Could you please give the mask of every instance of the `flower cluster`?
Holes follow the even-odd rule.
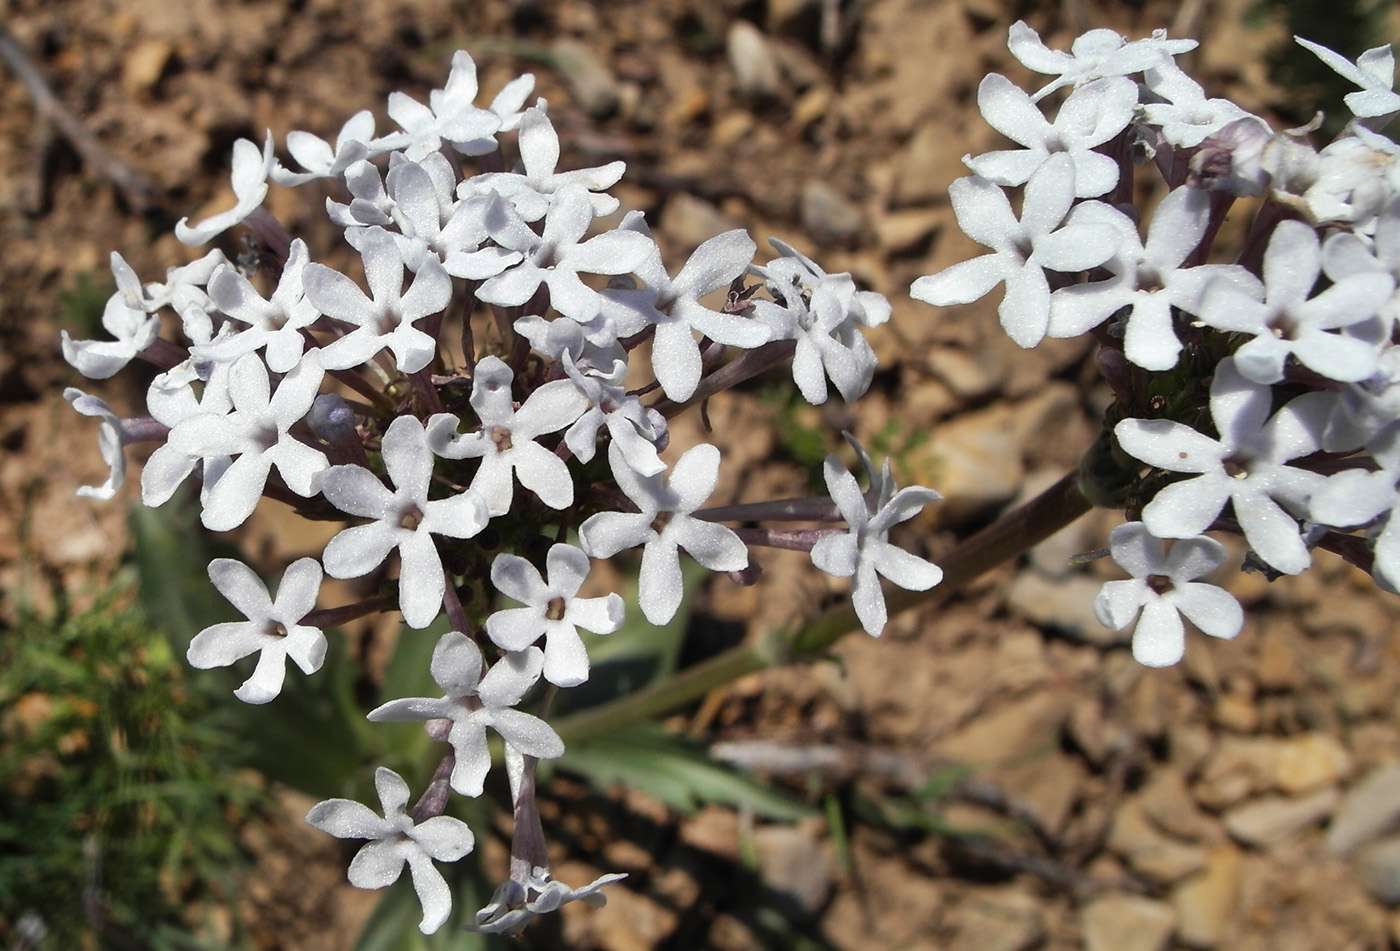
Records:
[[[1241,533],[1252,552],[1246,563],[1273,575],[1307,570],[1317,546],[1336,551],[1394,592],[1400,579],[1400,519],[1391,518],[1400,494],[1400,145],[1379,133],[1400,111],[1390,47],[1368,50],[1355,62],[1306,40],[1297,41],[1362,90],[1345,97],[1353,118],[1336,140],[1317,149],[1304,128],[1275,133],[1264,119],[1206,93],[1174,60],[1196,44],[1159,35],[1133,42],[1104,29],[1084,34],[1068,53],[1050,49],[1022,22],[1011,28],[1010,51],[1026,68],[1056,77],[1032,96],[995,73],[981,83],[978,102],[986,121],[1021,147],[963,159],[974,174],[952,183],[950,196],[960,227],[991,252],[915,281],[911,295],[936,306],[969,303],[1005,283],[999,314],[1004,330],[1021,346],[1092,332],[1116,402],[1105,419],[1121,473],[1133,487],[1120,498],[1134,520],[1113,532],[1110,554],[1135,580],[1108,582],[1095,606],[1102,623],[1119,630],[1136,623],[1133,652],[1145,665],[1175,664],[1184,650],[1182,615],[1207,634],[1231,638],[1242,628],[1242,612],[1226,591],[1195,580],[1221,566],[1225,550],[1206,531]],[[1243,198],[1254,216],[1246,245],[1232,253],[1216,240],[1225,215]],[[1135,200],[1147,191],[1135,167],[1155,166],[1162,187],[1143,236]],[[1020,191],[1020,216],[1013,209],[1012,190]]]
[[[651,624],[669,623],[683,601],[681,555],[749,584],[756,576],[753,546],[806,549],[819,569],[854,580],[854,599],[864,628],[878,637],[887,617],[878,575],[920,591],[940,581],[940,569],[888,541],[889,530],[938,496],[928,489],[896,489],[886,467],[865,494],[834,455],[825,478],[834,500],[766,500],[707,511],[723,459],[715,445],[696,444],[668,462],[669,417],[728,387],[789,361],[796,385],[807,400],[856,399],[871,385],[876,359],[862,332],[889,319],[889,303],[778,241],[771,261],[755,264],[756,244],[740,230],[708,239],[673,276],[639,211],[606,226],[624,163],[561,172],[559,140],[544,100],[529,104],[534,78],[522,75],[481,107],[474,61],[459,51],[446,84],[424,103],[395,92],[386,110],[398,129],[378,136],[371,113],[355,115],[331,143],[307,132],[291,132],[285,146],[298,168],[283,166],[273,140],[236,142],[231,166],[236,207],[175,230],[180,241],[200,247],[239,225],[252,233],[256,253],[233,260],[216,250],[145,285],[118,254],[111,258],[117,288],[102,317],[111,340],[63,340],[64,357],[86,377],[107,379],[137,357],[158,367],[143,413],[127,418],[77,388],[66,392],[76,411],[101,419],[100,446],[112,475],[83,494],[110,499],[124,482],[126,445],[155,444],[140,476],[142,501],[156,506],[196,479],[204,526],[222,532],[243,526],[264,496],[290,502],[306,517],[347,522],[319,556],[290,564],[274,598],[249,566],[226,558],[209,564],[210,581],[247,619],[210,626],[193,637],[187,656],[194,667],[226,666],[259,655],[238,699],[263,704],[279,696],[289,659],[307,675],[319,671],[327,652],[326,625],[394,609],[411,629],[428,628],[445,612],[452,629],[437,642],[430,671],[443,696],[390,699],[367,714],[370,721],[419,721],[445,747],[437,778],[413,807],[405,780],[383,767],[374,778],[384,815],[342,798],[317,804],[306,821],[335,836],[369,839],[349,868],[352,884],[377,889],[395,881],[406,863],[423,908],[422,931],[435,932],[451,915],[451,894],[434,862],[454,862],[473,850],[473,833],[445,812],[452,796],[480,797],[491,765],[487,730],[503,740],[517,826],[511,878],[473,920],[479,930],[516,931],[531,917],[577,898],[596,905],[612,875],[576,890],[553,881],[538,839],[533,777],[536,761],[562,756],[563,741],[544,718],[538,681],[569,688],[589,679],[588,639],[618,630],[625,610],[620,595],[583,596],[592,561],[640,547],[639,608]],[[334,190],[327,213],[359,260],[365,285],[318,260],[263,207],[270,186],[301,187],[327,179]],[[322,578],[354,579],[397,569],[397,596],[317,608]],[[763,528],[762,522],[795,520],[847,526]],[[167,311],[178,336],[159,336]],[[514,142],[518,162],[494,154]]]

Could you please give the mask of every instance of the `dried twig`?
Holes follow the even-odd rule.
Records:
[[[132,209],[141,213],[151,210],[157,203],[157,190],[151,182],[107,150],[73,113],[62,104],[42,74],[4,25],[0,22],[0,57],[23,83],[32,98],[39,118],[52,124],[74,149],[88,167],[113,185]]]

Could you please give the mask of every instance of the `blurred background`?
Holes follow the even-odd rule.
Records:
[[[934,486],[946,496],[913,527],[934,555],[1077,465],[1106,402],[1087,341],[1052,341],[1025,353],[1001,336],[992,301],[939,312],[906,297],[910,281],[978,252],[956,229],[945,195],[965,155],[1000,146],[975,110],[975,87],[988,70],[1031,81],[1005,50],[1006,27],[1023,17],[1057,48],[1090,27],[1201,38],[1183,64],[1211,92],[1294,127],[1349,89],[1287,40],[1297,32],[1351,57],[1400,35],[1389,4],[1271,0],[1140,2],[953,0],[417,0],[189,0],[160,7],[134,0],[4,0],[0,25],[71,116],[151,190],[114,188],[111,167],[78,152],[11,67],[0,78],[0,948],[37,949],[360,949],[505,947],[450,928],[423,940],[407,877],[384,896],[349,888],[344,869],[355,847],[305,828],[300,818],[318,797],[367,795],[373,764],[395,765],[418,787],[432,767],[422,731],[367,726],[363,712],[424,682],[432,631],[398,639],[393,617],[337,634],[327,668],[266,708],[248,709],[229,696],[240,675],[187,669],[184,646],[201,627],[233,616],[203,575],[209,558],[235,552],[272,575],[326,540],[272,502],[234,536],[206,537],[185,500],[146,512],[132,483],[108,504],[75,498],[76,488],[106,479],[92,422],[60,398],[74,384],[135,413],[148,380],[139,369],[102,384],[82,380],[60,358],[58,330],[92,338],[112,285],[107,255],[117,249],[147,282],[196,256],[170,234],[174,220],[229,208],[228,162],[233,141],[302,129],[329,138],[361,108],[379,116],[394,89],[425,101],[459,48],[476,57],[484,100],[521,72],[533,72],[564,145],[564,169],[626,160],[622,207],[645,210],[673,272],[700,241],[735,226],[782,239],[891,298],[895,318],[871,336],[882,366],[865,400],[810,408],[778,377],[713,400],[709,418],[726,460],[720,495],[743,500],[821,490],[820,463],[847,428],[894,465],[899,482]],[[1117,515],[1097,512],[942,607],[896,619],[879,642],[853,634],[821,662],[746,677],[664,724],[573,751],[546,781],[543,808],[558,878],[577,886],[609,870],[629,873],[601,911],[573,907],[533,927],[518,946],[590,949],[945,949],[1386,948],[1400,945],[1400,846],[1337,859],[1323,840],[1327,826],[1400,815],[1400,731],[1394,603],[1323,552],[1313,573],[1268,585],[1251,575],[1231,583],[1250,611],[1244,634],[1229,644],[1193,638],[1181,668],[1145,672],[1090,610],[1105,567],[1068,568],[1069,555],[1101,546]],[[643,684],[758,631],[814,611],[841,594],[794,553],[774,553],[757,589],[700,579],[671,629],[628,631],[600,662]],[[479,854],[454,872],[458,920],[483,904],[504,873],[510,826],[499,787],[463,809],[478,834]],[[321,262],[347,263],[318,191],[273,188],[268,206]],[[676,424],[678,447],[703,436],[698,419]],[[1364,783],[1375,795],[1360,806],[1346,791]]]

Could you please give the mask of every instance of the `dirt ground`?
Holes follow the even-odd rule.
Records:
[[[759,423],[851,430],[895,453],[901,481],[935,486],[949,499],[919,525],[941,551],[1019,494],[1068,472],[1092,439],[1104,399],[1086,345],[1064,341],[1023,353],[1001,335],[989,303],[939,313],[907,298],[910,281],[969,255],[944,196],[964,154],[996,147],[971,98],[989,69],[1025,78],[1004,49],[1006,26],[1024,16],[1058,46],[1092,25],[1140,36],[1159,26],[1206,39],[1190,67],[1208,88],[1258,110],[1278,101],[1261,64],[1280,26],[1244,27],[1242,0],[1190,4],[904,0],[612,0],[368,0],[364,2],[7,0],[0,19],[100,142],[155,183],[157,204],[140,215],[39,121],[24,87],[6,72],[0,86],[0,599],[15,594],[22,552],[49,575],[78,585],[111,569],[133,492],[108,505],[74,498],[75,487],[105,478],[92,431],[59,397],[64,385],[82,385],[116,405],[135,406],[137,389],[81,382],[58,355],[63,298],[86,276],[104,297],[114,248],[148,281],[192,257],[168,232],[175,218],[229,207],[227,164],[232,141],[303,129],[330,136],[356,110],[382,111],[390,90],[423,94],[443,81],[453,49],[473,51],[487,97],[520,72],[533,70],[565,145],[564,168],[626,160],[619,198],[647,212],[673,268],[705,237],[734,225],[787,240],[892,299],[895,318],[873,338],[882,363],[873,393],[858,405],[784,415],[749,396],[715,400],[710,414],[727,460],[723,493],[746,500],[801,484],[801,472]],[[597,795],[566,781],[550,792],[550,820],[562,835],[557,878],[586,882],[597,870],[630,872],[604,910],[567,909],[558,947],[748,949],[769,946],[764,903],[817,947],[968,951],[1400,948],[1400,917],[1375,896],[1400,898],[1396,848],[1329,849],[1344,822],[1400,815],[1400,781],[1384,767],[1400,759],[1400,645],[1392,636],[1396,602],[1322,552],[1315,571],[1271,585],[1242,575],[1233,586],[1250,611],[1243,635],[1228,644],[1194,636],[1179,668],[1145,671],[1089,611],[1104,566],[1069,570],[1068,556],[1100,546],[1117,516],[1098,512],[938,610],[898,618],[879,642],[856,634],[839,645],[835,660],[748,677],[694,714],[675,720],[744,762],[796,761],[773,778],[818,800],[827,791],[849,806],[843,837],[828,822],[765,825],[716,807],[684,820],[638,794]],[[244,903],[263,948],[345,949],[368,900],[343,884],[339,853],[291,828],[282,847],[319,864],[310,875],[297,862],[271,863]],[[712,586],[704,607],[713,616],[759,627],[817,607],[829,586],[778,556],[767,587]],[[274,188],[269,207],[322,258],[334,236],[315,195]],[[917,790],[958,763],[972,772],[932,809],[920,808]],[[947,830],[996,830],[990,839],[936,834]],[[755,855],[758,876],[735,875]]]

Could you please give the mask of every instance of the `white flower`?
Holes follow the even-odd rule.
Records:
[[[1073,40],[1070,53],[1048,49],[1037,32],[1019,19],[1009,29],[1008,48],[1016,59],[1033,71],[1059,77],[1038,91],[1032,98],[1038,101],[1054,90],[1107,77],[1124,76],[1158,66],[1171,57],[1195,49],[1198,44],[1193,40],[1168,40],[1165,30],[1155,30],[1150,38],[1131,41],[1109,29],[1092,29]]]
[[[565,903],[581,900],[591,907],[598,908],[606,905],[606,896],[601,892],[602,887],[626,878],[624,873],[605,874],[587,885],[574,890],[562,883],[552,880],[548,868],[535,867],[524,884],[513,879],[503,882],[494,892],[490,903],[477,912],[467,930],[485,933],[506,934],[518,936],[526,925],[537,916],[555,911]]]
[[[320,362],[328,371],[355,368],[386,348],[393,352],[399,371],[416,374],[430,363],[436,352],[435,338],[412,325],[417,321],[443,311],[452,297],[452,280],[434,260],[424,262],[406,293],[402,291],[404,265],[399,249],[389,233],[378,228],[367,231],[360,245],[366,279],[373,297],[367,297],[353,281],[336,271],[316,263],[307,264],[302,275],[307,299],[322,314],[354,325],[357,329],[320,349]]]
[[[228,666],[253,653],[260,653],[254,673],[234,692],[239,699],[252,704],[266,703],[278,696],[284,682],[285,664],[289,658],[307,675],[317,672],[324,662],[327,644],[320,628],[300,623],[314,608],[323,573],[316,561],[308,557],[293,562],[283,574],[275,600],[270,598],[265,584],[249,567],[233,559],[217,558],[208,565],[208,574],[216,589],[246,616],[247,621],[220,623],[203,629],[189,642],[187,662],[199,669]]]
[[[381,451],[387,473],[396,488],[391,492],[372,471],[356,465],[333,466],[323,474],[321,490],[327,499],[342,511],[375,521],[341,530],[328,544],[322,558],[327,572],[334,578],[362,577],[383,562],[391,550],[398,549],[400,556],[399,600],[405,623],[418,630],[431,624],[440,609],[446,582],[440,556],[431,537],[434,533],[456,538],[473,538],[489,520],[485,500],[471,489],[445,499],[427,500],[434,462],[421,422],[411,416],[396,417],[383,436]]]
[[[314,134],[302,131],[289,131],[286,141],[288,151],[305,171],[301,173],[291,171],[277,162],[270,172],[271,179],[279,185],[297,186],[318,178],[343,178],[346,169],[357,162],[372,157],[381,150],[368,144],[374,139],[375,122],[373,114],[368,110],[362,110],[346,121],[338,133],[334,147]]]
[[[476,293],[481,300],[504,306],[524,305],[543,284],[549,288],[549,305],[563,315],[584,324],[600,314],[601,300],[598,293],[582,281],[579,274],[622,275],[637,269],[654,245],[647,237],[632,231],[614,230],[582,241],[593,218],[592,196],[581,184],[571,183],[559,188],[544,220],[542,232],[537,234],[500,195],[486,195],[484,227],[499,246],[522,255],[521,262],[484,282]]]
[[[205,244],[226,230],[242,222],[261,206],[268,192],[267,180],[276,161],[272,135],[270,129],[261,150],[251,140],[239,138],[233,146],[231,184],[237,201],[234,208],[214,215],[193,226],[187,224],[188,218],[182,218],[175,226],[176,237],[183,243],[193,246]]]
[[[209,297],[227,317],[248,325],[246,329],[220,338],[217,342],[191,348],[194,357],[230,362],[259,348],[265,348],[264,356],[268,369],[283,374],[296,366],[302,355],[305,343],[302,331],[320,317],[318,311],[306,300],[303,287],[303,272],[310,254],[304,241],[298,237],[292,243],[276,289],[269,300],[263,298],[248,280],[231,267],[225,266],[214,274],[208,285]]]
[[[590,569],[589,558],[582,550],[566,544],[556,544],[548,552],[546,562],[548,581],[543,580],[537,568],[524,558],[506,553],[496,556],[491,569],[491,582],[498,591],[527,606],[496,611],[486,619],[485,632],[498,647],[508,651],[521,651],[533,645],[543,635],[545,639],[543,675],[547,681],[562,687],[573,687],[587,680],[590,660],[577,628],[601,635],[617,631],[624,618],[624,601],[616,592],[600,598],[581,598],[577,595]]]
[[[993,73],[985,77],[978,88],[978,105],[988,124],[1025,148],[1018,150],[1002,150],[963,158],[964,164],[979,176],[999,185],[1023,185],[1053,155],[1067,155],[1071,161],[1073,193],[1078,198],[1094,198],[1109,191],[1118,183],[1119,169],[1113,158],[1093,150],[1121,133],[1131,122],[1138,97],[1137,84],[1123,77],[1098,79],[1076,89],[1061,106],[1053,124],[1046,119],[1028,95],[1004,76]]]
[[[510,512],[515,478],[551,508],[563,510],[573,503],[574,481],[561,457],[535,442],[541,436],[564,429],[577,420],[586,407],[586,398],[570,380],[555,380],[538,387],[519,408],[515,408],[511,394],[512,370],[496,356],[488,356],[477,362],[470,401],[483,427],[470,434],[457,434],[458,417],[448,413],[435,414],[427,422],[427,440],[436,454],[448,459],[481,458],[481,464],[471,482],[471,489],[483,496],[491,518]]]
[[[324,374],[313,349],[282,380],[273,394],[267,369],[258,354],[249,353],[232,365],[228,383],[233,412],[226,414],[197,414],[180,421],[171,431],[169,445],[187,458],[237,457],[208,488],[201,517],[205,526],[216,531],[232,530],[249,518],[262,494],[271,470],[275,466],[289,489],[307,498],[317,491],[316,480],[329,464],[323,452],[299,440],[289,430],[307,415],[317,395]]]
[[[1378,348],[1373,342],[1333,330],[1349,328],[1370,320],[1395,288],[1391,275],[1377,271],[1352,274],[1337,281],[1319,295],[1310,296],[1321,271],[1321,252],[1317,233],[1307,223],[1287,219],[1276,225],[1263,260],[1263,302],[1236,281],[1214,283],[1205,290],[1197,315],[1204,324],[1223,330],[1256,335],[1233,354],[1239,373],[1256,383],[1271,384],[1283,380],[1285,360],[1290,356],[1321,375],[1343,382],[1355,382],[1370,377],[1377,369]]]
[[[483,675],[482,653],[473,641],[460,632],[448,632],[436,644],[431,664],[432,677],[445,694],[442,698],[404,698],[386,703],[367,714],[371,722],[405,722],[443,718],[452,721],[447,739],[456,756],[449,784],[459,794],[474,797],[481,795],[491,759],[485,733],[489,726],[519,753],[541,759],[556,758],[564,753],[564,744],[548,723],[514,708],[538,679],[544,662],[542,652],[534,647],[504,656]]]
[[[445,923],[451,912],[451,891],[441,873],[432,865],[432,860],[452,862],[462,858],[474,849],[474,836],[466,824],[450,816],[437,815],[418,824],[406,811],[410,791],[402,778],[392,770],[380,766],[375,775],[376,789],[384,814],[382,818],[364,805],[348,799],[332,799],[314,805],[305,818],[307,823],[338,838],[359,838],[372,840],[359,850],[349,866],[348,879],[356,888],[381,889],[397,881],[406,863],[424,914],[419,925],[421,933],[433,934]]]
[[[1308,567],[1312,559],[1293,515],[1306,515],[1308,497],[1324,482],[1324,476],[1286,463],[1317,451],[1331,404],[1326,393],[1309,393],[1294,399],[1269,418],[1273,395],[1270,387],[1243,378],[1229,357],[1217,366],[1210,393],[1211,414],[1221,438],[1215,439],[1168,419],[1124,419],[1113,432],[1126,453],[1161,470],[1193,474],[1192,478],[1168,484],[1144,507],[1141,518],[1150,533],[1159,538],[1191,538],[1208,530],[1228,501],[1248,542],[1262,559],[1279,571],[1296,575]]]
[[[811,551],[812,562],[821,570],[835,577],[854,577],[851,597],[858,617],[867,634],[878,637],[882,632],[888,615],[877,574],[908,590],[928,590],[939,583],[944,575],[941,568],[890,543],[887,536],[892,527],[913,517],[928,503],[940,499],[939,493],[923,487],[909,487],[895,492],[892,480],[882,480],[878,499],[869,500],[861,493],[855,478],[842,464],[834,453],[825,459],[823,472],[829,493],[850,530],[846,533],[827,535],[820,538]]]
[[[484,173],[462,183],[458,190],[459,197],[466,198],[492,190],[509,201],[524,221],[534,222],[544,218],[557,192],[567,184],[578,184],[588,190],[594,216],[606,216],[617,210],[619,203],[616,198],[599,192],[617,183],[625,172],[625,163],[617,160],[605,166],[564,172],[556,172],[560,151],[559,140],[541,99],[540,104],[524,111],[519,123],[518,145],[523,173],[505,172]]]
[[[64,390],[63,396],[80,414],[102,420],[98,433],[99,450],[104,462],[109,466],[109,476],[102,486],[85,486],[77,488],[76,495],[103,501],[111,500],[124,483],[126,470],[124,447],[126,441],[121,421],[105,402],[78,389],[70,387]]]
[[[1394,91],[1395,79],[1395,60],[1391,45],[1386,45],[1367,50],[1353,63],[1330,49],[1296,36],[1296,42],[1313,53],[1324,63],[1341,76],[1359,86],[1362,91],[1347,94],[1343,99],[1356,117],[1378,120],[1375,128],[1379,128],[1400,110],[1400,94]]]
[[[114,375],[156,340],[160,329],[160,318],[148,310],[139,278],[119,253],[113,252],[110,261],[118,290],[107,300],[101,320],[103,326],[115,339],[111,341],[75,341],[61,330],[62,351],[65,359],[81,373],[90,379],[107,379]]]
[[[1027,183],[1021,218],[1018,222],[1001,187],[976,176],[957,179],[948,190],[960,229],[975,241],[993,249],[992,253],[952,265],[937,274],[918,278],[911,287],[910,296],[936,306],[971,303],[1004,281],[1007,293],[997,310],[1003,327],[1015,343],[1028,349],[1043,340],[1050,317],[1050,291],[1045,269],[1072,273],[1096,267],[1108,261],[1118,249],[1123,239],[1115,228],[1099,223],[1064,222],[1075,200],[1072,161],[1067,155],[1052,155]]]
[[[698,300],[710,293],[727,286],[749,266],[756,248],[751,238],[739,229],[716,235],[698,246],[676,277],[672,279],[661,265],[660,257],[640,217],[631,218],[618,233],[634,235],[645,244],[645,258],[636,262],[635,269],[647,286],[640,290],[605,290],[603,314],[615,316],[620,324],[655,325],[652,347],[652,368],[667,397],[680,402],[693,396],[702,371],[701,350],[694,336],[696,331],[721,344],[750,348],[759,346],[770,338],[767,327],[736,314],[723,313],[704,307]]]
[[[668,624],[679,608],[684,589],[678,551],[683,548],[698,562],[713,571],[738,571],[748,566],[748,550],[740,538],[729,528],[690,516],[702,506],[716,486],[721,452],[711,444],[700,444],[687,451],[676,463],[668,478],[638,475],[630,468],[616,442],[609,447],[609,459],[617,484],[640,511],[634,513],[604,512],[593,515],[579,527],[581,546],[592,557],[608,559],[623,549],[644,545],[639,580],[639,600],[644,616],[654,625]]]
[[[1111,225],[1121,236],[1119,252],[1104,266],[1116,276],[1111,280],[1067,286],[1052,293],[1047,335],[1056,338],[1079,336],[1127,307],[1123,352],[1132,363],[1149,370],[1167,370],[1175,366],[1182,346],[1173,326],[1172,307],[1195,313],[1200,298],[1210,282],[1222,280],[1250,284],[1255,280],[1242,267],[1226,265],[1181,266],[1204,239],[1209,222],[1210,198],[1208,192],[1184,186],[1171,192],[1156,208],[1145,244],[1139,241],[1136,228],[1124,213],[1096,201],[1079,206],[1070,219],[1077,224],[1100,222]]]
[[[590,462],[596,453],[599,430],[605,425],[614,444],[619,445],[628,466],[636,473],[646,476],[659,474],[666,468],[658,454],[658,446],[664,447],[669,436],[665,418],[657,411],[644,406],[638,397],[627,393],[623,388],[628,366],[622,358],[614,361],[610,372],[580,368],[566,349],[556,357],[567,375],[588,401],[588,407],[564,434],[565,444],[581,462]],[[573,321],[562,320],[554,323],[578,327]]]
[[[1116,631],[1136,623],[1131,644],[1136,661],[1150,667],[1165,667],[1177,663],[1185,653],[1183,616],[1208,635],[1229,640],[1237,635],[1243,624],[1243,609],[1230,593],[1214,585],[1193,580],[1217,570],[1225,560],[1225,546],[1205,535],[1173,541],[1170,551],[1139,522],[1130,522],[1113,529],[1109,540],[1113,561],[1133,576],[1133,580],[1105,582],[1093,606],[1100,623]]]
[[[387,113],[405,132],[387,136],[371,144],[383,149],[403,149],[406,157],[414,161],[440,149],[444,140],[453,143],[478,143],[494,134],[501,127],[501,117],[492,111],[475,107],[474,100],[479,91],[475,63],[466,51],[459,50],[454,54],[448,78],[442,90],[431,90],[427,106],[400,92],[390,93]],[[469,154],[483,154],[493,149],[486,148]]]

